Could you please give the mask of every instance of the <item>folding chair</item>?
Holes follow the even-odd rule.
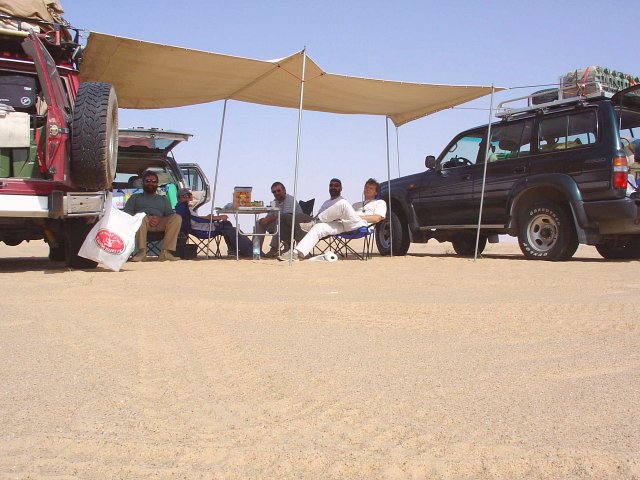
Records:
[[[315,198],[305,201],[301,200],[297,202],[301,206],[302,213],[311,218],[313,215],[313,210],[315,202]],[[289,249],[290,234],[285,236],[283,233],[283,226],[285,219],[284,215],[281,219],[280,252],[283,252]],[[294,245],[305,236],[305,232],[296,226],[294,242]],[[296,223],[305,222],[308,220],[304,216],[301,221],[299,214],[296,218]]]
[[[190,241],[196,245],[196,256],[201,253],[205,255],[212,251],[214,258],[221,258],[220,245],[222,237],[222,233],[224,226],[222,222],[214,221],[211,227],[211,231],[194,229],[193,230],[191,221],[208,225],[211,221],[192,216],[189,207],[185,202],[177,204],[175,210],[182,218],[182,222],[180,235],[184,237],[187,244]],[[215,248],[212,248],[211,241],[214,241]]]
[[[152,232],[148,231],[147,234],[147,255],[151,255],[158,256],[161,250],[165,232],[164,231],[158,232]]]
[[[311,200],[305,201],[300,200],[298,203],[300,206],[303,213],[307,215],[312,216],[313,209],[315,202],[315,198],[312,198]]]
[[[222,229],[215,225],[219,222],[215,222],[210,233],[206,230],[196,230],[190,229],[185,233],[187,238],[187,244],[190,241],[196,245],[196,256],[200,254],[207,255],[208,252],[213,253],[213,258],[221,258],[220,245],[222,237]],[[214,241],[215,248],[212,248],[211,242]]]
[[[371,256],[375,235],[375,225],[361,227],[355,230],[325,237],[321,240],[325,243],[322,245],[318,244],[316,248],[321,254],[331,250],[341,257],[347,259],[350,254],[361,260],[368,260]],[[363,239],[363,247],[361,252],[357,251],[350,243],[354,240]]]
[[[343,233],[333,236],[333,244],[335,247],[335,252],[339,255],[347,259],[350,253],[361,260],[367,260],[370,258],[375,236],[375,225],[370,226],[364,226],[352,231]],[[349,244],[353,241],[359,239],[363,239],[363,245],[362,250],[360,253]]]

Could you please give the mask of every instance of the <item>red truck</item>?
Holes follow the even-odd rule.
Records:
[[[78,70],[82,51],[79,41],[79,30],[71,27],[64,21],[48,21],[37,18],[22,18],[0,10],[0,238],[6,245],[17,245],[24,241],[44,239],[50,246],[49,258],[75,268],[93,268],[97,264],[76,255],[93,222],[104,212],[106,194],[116,174],[118,142],[118,110],[116,94],[111,84],[96,82],[80,83]]]

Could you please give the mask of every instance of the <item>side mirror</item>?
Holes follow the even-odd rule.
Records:
[[[431,155],[430,155],[425,158],[425,165],[427,169],[435,169],[436,167],[436,160],[435,156]]]

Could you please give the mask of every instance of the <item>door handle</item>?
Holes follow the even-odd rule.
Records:
[[[471,174],[463,174],[461,177],[462,179],[467,180],[471,179]]]
[[[525,173],[526,171],[526,167],[524,166],[518,166],[520,167],[515,167],[513,170],[514,173]]]

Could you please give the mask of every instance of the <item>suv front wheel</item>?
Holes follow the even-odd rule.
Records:
[[[471,256],[475,255],[476,243],[476,235],[470,234],[457,234],[451,241],[454,251],[461,256]],[[486,236],[481,235],[478,244],[478,254],[481,254],[484,250],[486,246],[487,240]]]
[[[407,224],[401,220],[395,210],[391,210],[388,216],[379,222],[376,226],[376,242],[379,253],[383,256],[391,255],[391,244],[393,240],[393,255],[401,256],[406,255],[410,245],[409,233]],[[393,228],[391,233],[390,226]]]
[[[578,245],[578,239],[570,211],[566,207],[551,201],[541,201],[533,204],[521,211],[518,220],[518,239],[521,251],[528,259],[538,259],[556,261],[568,260],[576,252]]]

